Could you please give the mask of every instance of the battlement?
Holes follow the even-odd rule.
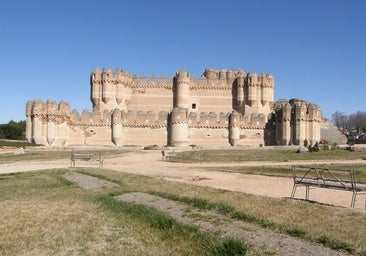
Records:
[[[218,89],[226,89],[221,87],[232,88],[234,81],[238,78],[243,78],[244,83],[250,86],[256,86],[274,88],[274,80],[273,75],[262,73],[258,75],[255,73],[247,73],[243,70],[240,69],[236,70],[228,70],[226,69],[218,70],[207,68],[198,80],[195,76],[191,76],[185,71],[189,77],[191,89],[206,88],[210,88],[214,87]],[[171,89],[174,81],[174,77],[167,77],[163,75],[159,77],[152,76],[148,77],[144,75],[138,76],[134,74],[118,69],[113,72],[111,68],[106,68],[101,71],[99,68],[95,68],[90,75],[90,84],[122,84],[127,87],[134,88],[164,88]],[[177,72],[175,76],[176,77],[180,74]]]
[[[292,119],[299,121],[315,121],[319,122],[322,121],[322,115],[321,110],[319,106],[315,104],[307,102],[301,99],[292,99],[288,101],[286,100],[279,100],[274,104],[274,108],[277,113],[277,120],[289,121]]]
[[[134,74],[118,69],[116,69],[113,73],[111,68],[104,69],[101,71],[98,67],[91,72],[90,77],[90,81],[91,85],[94,84],[106,84],[108,83],[117,85],[118,84],[122,84],[127,87],[132,88],[171,88],[173,84],[173,77],[168,78],[163,75],[159,77],[155,77],[154,75],[150,76],[149,78],[144,75],[138,76]]]
[[[66,102],[62,101],[58,103],[56,101],[48,99],[45,103],[41,100],[37,99],[33,100],[29,100],[26,105],[26,116],[43,116],[50,115],[69,116],[70,114],[70,105]]]
[[[190,112],[188,113],[186,109],[176,108],[172,112],[162,111],[158,112],[141,110],[137,111],[128,111],[115,109],[114,111],[92,112],[85,110],[80,115],[75,109],[71,113],[70,118],[71,124],[77,125],[110,126],[114,124],[121,124],[125,127],[149,127],[154,128],[163,127],[167,127],[169,120],[173,123],[187,123],[189,127],[202,128],[225,128],[229,127],[229,117],[231,113],[199,112]],[[250,128],[257,128],[264,127],[266,122],[266,118],[264,114],[250,114],[252,115],[238,113],[238,126],[245,129]]]

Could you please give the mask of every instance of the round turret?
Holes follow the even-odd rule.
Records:
[[[112,114],[112,141],[116,146],[120,146],[122,143],[122,114],[120,110],[119,109],[115,109]]]
[[[188,134],[187,109],[179,108],[174,108],[170,115],[170,137],[168,143],[170,146],[174,146],[178,147],[183,146],[187,146],[189,145]]]
[[[115,92],[113,88],[113,78],[112,69],[108,68],[102,71],[102,100],[106,105],[111,99],[115,99]]]
[[[180,70],[180,71],[176,73],[176,76],[174,80],[173,91],[173,107],[176,108],[184,108],[188,109],[189,107],[189,94],[190,80],[190,76],[188,72],[184,70]]]
[[[207,79],[216,79],[217,77],[216,71],[214,69],[208,68],[206,70],[205,68],[204,75]]]
[[[26,104],[26,136],[27,142],[31,143],[32,141],[32,110],[33,102],[32,100],[28,100]]]
[[[233,110],[229,118],[229,143],[233,146],[237,145],[240,139],[240,130],[241,114],[238,112],[234,110]]]
[[[101,75],[101,71],[99,68],[95,68],[92,72],[90,76],[90,80],[91,92],[90,98],[93,105],[93,110],[95,111],[99,111],[100,107],[101,97],[101,79],[102,79]]]
[[[26,106],[26,115],[27,117],[31,115],[32,114],[32,110],[33,102],[34,101],[31,100],[27,101]]]
[[[35,100],[33,101],[32,110],[32,115],[39,115],[43,113],[43,102],[40,100]]]
[[[219,73],[219,79],[222,80],[226,80],[227,78],[227,73],[226,75],[227,71],[225,70],[220,70]]]

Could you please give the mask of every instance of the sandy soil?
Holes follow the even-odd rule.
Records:
[[[290,197],[294,181],[290,178],[274,177],[255,175],[248,175],[205,170],[204,168],[209,167],[248,166],[286,166],[308,164],[312,164],[316,165],[337,163],[348,164],[354,163],[365,164],[365,160],[336,160],[328,161],[327,160],[315,161],[264,162],[219,163],[191,163],[185,164],[162,161],[160,151],[143,151],[137,151],[119,156],[105,159],[104,168],[124,172],[148,176],[156,177],[171,181],[203,186],[242,192],[250,194],[280,198]],[[17,162],[0,164],[0,173],[22,172],[36,170],[60,168],[66,168],[70,166],[70,159],[61,159],[63,160],[47,161],[41,162],[37,161]],[[349,207],[351,202],[352,194],[351,192],[337,190],[316,188],[311,188],[310,193],[310,200],[332,205],[344,207]],[[358,193],[355,208],[364,211],[366,202],[366,193]],[[298,187],[295,198],[303,199],[305,196],[305,187]],[[76,166],[83,166],[98,167],[98,163],[78,162]]]

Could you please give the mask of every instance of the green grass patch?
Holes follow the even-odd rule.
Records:
[[[54,150],[30,149],[26,149],[24,154],[15,154],[11,153],[5,154],[0,154],[0,163],[8,162],[37,160],[40,161],[44,161],[62,159],[70,159],[72,150],[71,149],[61,150]],[[88,154],[93,154],[97,155],[101,154],[102,158],[107,158],[112,157],[131,152],[131,150],[125,149],[104,149],[102,150],[84,150],[81,152]]]
[[[121,214],[126,214],[137,220],[142,221],[151,227],[160,231],[161,231],[163,238],[180,236],[184,239],[188,239],[195,244],[195,248],[203,254],[201,255],[246,255],[248,248],[241,242],[232,238],[220,239],[211,234],[202,232],[194,227],[184,225],[156,210],[147,206],[126,202],[117,201],[109,196],[101,196],[97,198],[104,206],[108,210],[113,212],[117,215]]]
[[[219,255],[246,255],[247,247],[242,243],[232,239],[222,239],[210,234],[201,232],[195,228],[185,226],[153,209],[137,205],[120,203],[113,199],[110,195],[124,193],[126,188],[118,188],[107,190],[85,190],[76,185],[69,182],[61,177],[69,170],[64,170],[32,172],[0,175],[0,215],[4,221],[0,221],[0,255],[58,255],[62,254],[75,255],[118,255],[122,252],[126,255]],[[115,180],[111,175],[99,175],[106,180]],[[89,172],[98,172],[103,171],[93,169]]]
[[[348,243],[331,239],[324,235],[315,240],[317,241],[317,242],[322,244],[327,247],[331,248],[335,250],[342,250],[346,251],[350,253],[353,253],[355,249],[353,246]]]
[[[40,146],[39,144],[31,143],[29,143],[25,141],[6,140],[0,140],[0,147],[15,147],[19,148],[24,147],[33,147]]]
[[[75,168],[74,170],[115,182],[120,181],[121,187],[107,190],[86,191],[73,184],[66,181],[60,176],[69,170],[19,173],[0,175],[0,216],[8,221],[0,222],[0,254],[16,255],[28,253],[35,255],[45,254],[50,255],[65,253],[72,254],[104,254],[117,255],[122,251],[129,255],[158,255],[163,253],[173,255],[202,255],[195,248],[196,243],[184,235],[187,231],[170,231],[180,229],[173,223],[161,220],[151,225],[141,217],[143,209],[134,210],[131,214],[117,211],[108,210],[98,198],[102,196],[110,197],[132,191],[168,194],[174,200],[181,200],[197,208],[210,209],[222,214],[253,223],[292,235],[321,243],[328,247],[344,250],[360,255],[366,255],[366,242],[364,232],[366,225],[365,212],[298,202],[298,201],[267,198],[240,193],[165,181],[160,179],[100,169],[86,169]],[[225,239],[216,243],[208,242],[206,247],[213,251],[231,243]],[[252,168],[243,171],[261,172],[265,174],[268,170],[271,176],[277,172],[285,174],[285,170]],[[363,165],[356,167],[356,177],[364,175]],[[42,153],[45,157],[39,156],[40,161],[47,160],[50,156]],[[199,249],[206,248],[202,239]],[[164,232],[174,236],[165,238]],[[339,166],[331,166],[338,170]],[[138,217],[131,217],[134,213]],[[145,214],[151,214],[150,210]]]
[[[208,170],[226,172],[233,172],[245,174],[264,175],[268,176],[287,177],[292,177],[292,171],[291,166],[274,166],[276,167],[268,166],[237,166],[233,167],[224,167],[226,168],[218,167],[220,168],[215,167],[205,168]],[[324,165],[308,166],[311,167],[324,168],[332,170],[354,170],[356,182],[361,183],[366,183],[366,169],[365,165],[355,164],[349,165],[334,164],[330,165]],[[350,180],[350,176],[346,174],[342,176],[343,175],[337,172],[337,176],[346,180]],[[305,175],[305,172],[303,171],[297,171],[297,176]],[[324,172],[323,175],[327,175]]]
[[[237,213],[238,219],[253,223],[260,222],[259,225],[272,228],[276,231],[284,233],[292,233],[295,237],[300,235],[301,237],[311,241],[315,241],[320,237],[324,235],[335,241],[343,242],[351,245],[354,249],[354,254],[366,255],[366,243],[364,232],[366,225],[365,213],[361,211],[356,211],[335,207],[329,207],[322,205],[304,203],[300,201],[277,199],[246,194],[237,192],[197,186],[161,180],[162,179],[130,174],[122,173],[109,170],[102,170],[104,175],[116,179],[123,180],[124,186],[119,190],[111,190],[109,196],[116,196],[120,193],[134,192],[144,192],[154,194],[174,200],[179,201],[179,197],[188,204],[192,201],[191,205],[199,206],[214,209],[224,209],[220,213],[230,212],[230,209],[234,209]],[[102,171],[92,169],[87,172],[99,173]],[[219,202],[221,206],[214,205]]]
[[[322,150],[317,152],[307,153],[297,153],[295,149],[283,150],[277,149],[273,150],[267,149],[247,149],[243,150],[195,150],[176,153],[176,157],[171,160],[177,162],[232,162],[255,161],[265,161],[286,162],[292,160],[318,160],[327,159],[325,160],[334,159],[361,159],[365,158],[366,153],[365,151],[353,152],[346,150]]]
[[[343,242],[335,239],[330,239],[323,235],[319,237],[312,238],[305,230],[298,228],[292,228],[287,225],[278,224],[267,219],[261,219],[249,214],[238,211],[233,207],[229,205],[222,203],[209,202],[206,200],[198,198],[194,198],[182,197],[178,195],[173,195],[165,193],[157,192],[151,192],[153,194],[169,199],[185,203],[202,210],[212,210],[216,212],[230,217],[234,219],[257,224],[264,228],[268,228],[278,232],[284,233],[294,237],[299,237],[308,239],[319,243],[325,246],[335,250],[343,250],[352,253],[355,251],[355,248],[347,242]]]

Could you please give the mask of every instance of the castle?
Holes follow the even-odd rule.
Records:
[[[28,141],[49,146],[72,146],[82,145],[105,146],[145,146],[152,145],[182,147],[191,145],[206,146],[235,146],[302,145],[305,139],[312,145],[321,139],[321,124],[323,120],[320,108],[316,105],[298,99],[274,101],[274,77],[269,74],[246,73],[242,70],[222,70],[206,69],[198,81],[185,70],[180,70],[173,78],[159,77],[140,77],[121,70],[95,69],[90,73],[92,112],[85,110],[80,114],[75,110],[71,111],[68,103],[51,101],[31,100],[26,103],[26,137]]]

